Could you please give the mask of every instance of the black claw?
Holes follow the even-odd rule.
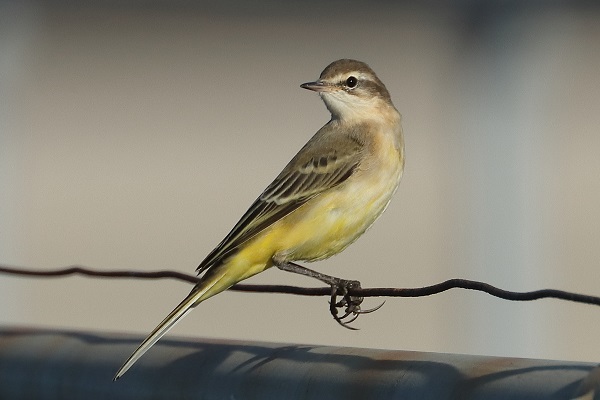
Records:
[[[385,303],[385,301],[384,300],[381,304],[373,308],[365,310],[358,310],[357,313],[360,314],[366,314],[374,312],[380,309]]]
[[[343,316],[339,317],[338,318],[338,319],[343,321],[345,319],[349,316],[352,315],[356,314],[347,309],[346,310]],[[344,321],[347,323],[352,322],[350,321]]]
[[[345,322],[344,320],[345,324],[349,324],[356,320],[359,316],[362,313],[356,312],[352,314],[352,318],[346,321]],[[359,329],[355,328],[353,329],[357,330]]]
[[[334,317],[335,320],[343,327],[350,330],[359,330],[359,329],[348,325],[348,323],[353,321],[354,319],[348,322],[341,321],[339,318]]]
[[[330,309],[330,313],[337,322],[344,327],[350,329],[355,330],[357,329],[347,325],[356,320],[360,314],[369,313],[375,311],[384,304],[369,310],[362,311],[360,306],[363,301],[362,297],[353,296],[348,293],[352,289],[361,289],[360,281],[345,280],[316,272],[291,262],[278,262],[273,259],[275,265],[282,270],[316,278],[325,283],[331,285]],[[343,310],[343,316],[339,316],[341,310]],[[338,295],[342,299],[337,301]],[[344,320],[349,317],[351,318],[345,322]]]
[[[348,325],[350,323],[354,321],[358,316],[358,314],[356,314],[350,311],[346,310],[343,316],[339,317],[337,314],[337,308],[334,315],[333,313],[333,316],[334,320],[339,323],[342,327],[352,330],[357,330],[359,329]],[[344,321],[344,319],[353,314],[353,318],[348,321]]]
[[[348,325],[356,320],[360,314],[372,313],[382,307],[385,302],[374,308],[366,310],[361,310],[361,305],[364,299],[361,297],[352,296],[348,293],[350,289],[360,289],[361,287],[360,282],[339,279],[331,287],[330,312],[336,322],[347,329],[356,330],[358,329]],[[340,310],[343,310],[343,315],[340,317]],[[337,301],[338,296],[341,296],[341,300]],[[350,318],[346,320],[349,316]]]

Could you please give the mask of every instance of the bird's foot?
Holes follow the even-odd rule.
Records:
[[[374,308],[366,310],[361,310],[361,305],[364,299],[363,297],[353,296],[348,292],[354,289],[360,289],[361,285],[359,281],[339,279],[331,285],[330,312],[336,322],[347,329],[354,330],[359,329],[348,325],[359,317],[359,315],[373,312],[382,307],[385,302]],[[343,308],[343,315],[339,315]],[[338,301],[338,296],[341,296],[341,300]]]
[[[359,281],[347,280],[323,274],[294,263],[274,260],[274,265],[281,270],[315,278],[331,286],[330,312],[336,322],[344,327],[353,330],[358,330],[348,325],[357,319],[359,315],[373,312],[382,307],[384,303],[374,308],[366,310],[361,310],[361,305],[363,301],[363,297],[355,296],[350,295],[349,291],[356,289],[360,289],[361,285]],[[338,296],[342,297],[338,302]],[[340,311],[343,311],[340,317]]]

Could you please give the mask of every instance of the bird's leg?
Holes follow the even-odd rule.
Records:
[[[350,289],[361,289],[360,281],[342,279],[317,272],[297,264],[290,262],[279,262],[274,259],[274,265],[281,270],[311,277],[315,278],[331,286],[330,313],[337,322],[344,327],[353,330],[357,329],[347,325],[352,322],[362,313],[366,313],[374,311],[380,307],[370,310],[362,311],[360,307],[364,297],[352,296],[348,293]],[[345,307],[343,316],[338,315],[340,309]],[[352,316],[350,320],[344,321],[348,316]],[[341,300],[337,301],[338,296],[342,296]]]

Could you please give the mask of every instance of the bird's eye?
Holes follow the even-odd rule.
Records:
[[[347,87],[352,89],[356,87],[358,83],[358,79],[356,77],[352,76],[351,76],[347,78],[346,82],[345,82]]]

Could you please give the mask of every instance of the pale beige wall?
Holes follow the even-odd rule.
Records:
[[[191,273],[294,153],[329,117],[317,95],[298,88],[300,83],[316,78],[325,65],[336,58],[351,57],[369,62],[387,85],[404,119],[408,159],[401,187],[385,215],[367,235],[341,255],[313,266],[321,271],[362,281],[364,286],[415,287],[457,277],[482,280],[507,289],[528,290],[550,287],[600,295],[600,26],[598,9],[531,8],[527,11],[443,6],[403,7],[378,4],[376,12],[358,4],[273,6],[266,12],[255,6],[173,7],[167,3],[67,7],[63,4],[2,3],[0,10],[0,262],[46,269],[80,263],[94,268],[173,269]],[[516,304],[475,293],[458,290],[423,299],[389,299],[381,311],[357,320],[358,332],[341,329],[328,315],[326,299],[276,295],[225,293],[202,305],[174,329],[173,334],[256,340],[595,361],[599,360],[600,309],[555,301]],[[188,293],[188,285],[166,281],[116,281],[87,279],[35,280],[0,277],[0,324],[146,333]],[[250,281],[309,285],[313,282],[272,270]]]

